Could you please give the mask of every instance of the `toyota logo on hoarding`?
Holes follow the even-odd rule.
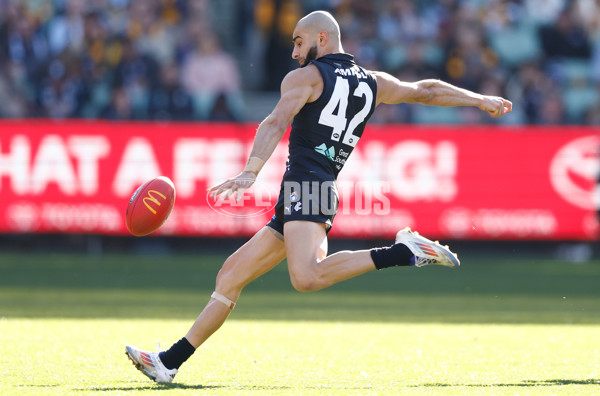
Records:
[[[588,136],[576,139],[568,143],[559,149],[552,161],[550,167],[550,179],[553,187],[558,194],[565,200],[574,205],[587,210],[593,210],[597,209],[593,197],[594,191],[600,172],[600,136]]]

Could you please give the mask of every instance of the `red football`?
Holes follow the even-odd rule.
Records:
[[[173,208],[175,200],[175,190],[173,182],[168,178],[164,176],[160,176],[149,181],[140,186],[133,194],[129,201],[126,214],[126,225],[130,233],[136,236],[145,236],[157,230],[167,219]]]

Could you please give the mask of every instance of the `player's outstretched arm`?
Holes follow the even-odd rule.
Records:
[[[287,74],[281,85],[281,97],[274,109],[259,125],[255,137],[252,150],[244,170],[238,175],[208,189],[213,197],[221,195],[223,200],[234,194],[238,200],[246,189],[252,185],[263,166],[273,153],[293,118],[310,99],[313,95],[315,86],[318,86],[319,71],[313,65],[309,67],[295,70]]]
[[[455,86],[439,80],[430,79],[412,83],[404,82],[384,72],[374,72],[377,82],[377,104],[382,103],[394,104],[401,103],[418,103],[427,105],[448,107],[455,106],[472,106],[488,112],[493,117],[500,117],[512,111],[512,102],[500,97],[483,95],[464,89]]]

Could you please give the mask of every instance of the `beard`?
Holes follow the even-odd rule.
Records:
[[[311,47],[307,54],[305,58],[305,60],[301,67],[304,67],[311,63],[310,62],[310,61],[315,60],[317,56],[317,45],[313,45],[315,46]]]

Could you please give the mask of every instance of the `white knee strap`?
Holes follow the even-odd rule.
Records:
[[[236,304],[236,303],[232,301],[226,297],[214,291],[210,297],[224,304],[229,307],[230,310],[233,310]]]

